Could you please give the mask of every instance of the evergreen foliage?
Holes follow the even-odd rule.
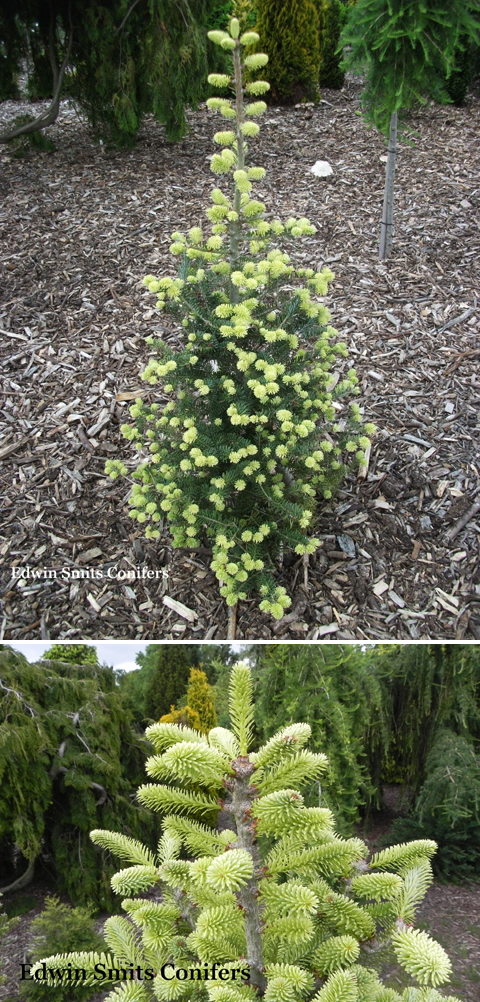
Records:
[[[170,713],[162,716],[159,721],[181,724],[199,731],[205,734],[215,727],[217,723],[214,701],[214,695],[205,673],[199,669],[191,668],[190,677],[187,693],[187,701],[185,706],[176,710],[172,705]]]
[[[22,43],[14,21],[12,17],[5,17],[5,5],[9,0],[1,0],[0,5],[0,101],[15,100],[19,95],[19,88],[18,84],[21,71]]]
[[[208,27],[210,30],[215,29],[226,30],[229,19],[233,16],[233,0],[216,0],[210,9]]]
[[[234,16],[239,20],[241,32],[254,28],[256,19],[255,0],[215,0],[209,14],[208,25],[209,29],[218,29],[225,30],[231,17]]]
[[[198,664],[198,645],[169,644],[156,646],[156,665],[149,685],[145,693],[145,716],[150,719],[157,720],[171,709],[185,693],[188,685],[191,666]]]
[[[13,857],[20,854],[19,875],[26,869],[26,861],[45,855],[55,872],[58,889],[68,893],[73,902],[91,902],[109,908],[113,901],[109,883],[111,864],[93,848],[87,835],[93,824],[121,825],[131,836],[143,832],[146,837],[154,834],[150,817],[129,799],[131,787],[137,783],[141,774],[144,758],[115,684],[114,672],[110,669],[93,664],[74,665],[70,663],[44,660],[32,665],[21,655],[6,647],[0,651],[0,779],[2,786],[0,805],[0,842],[3,866],[2,881],[12,881]]]
[[[117,672],[118,683],[127,705],[139,725],[147,718],[146,695],[156,671],[159,652],[159,644],[149,644],[144,652],[138,652],[136,659],[139,669],[129,672]],[[229,662],[230,654],[230,649],[229,645],[218,644],[214,645],[207,644],[195,645],[182,644],[182,648],[189,656],[189,663],[193,666],[200,666],[207,676],[209,683],[215,685],[217,677],[217,668]]]
[[[347,10],[341,0],[320,0],[319,7],[320,53],[320,66],[319,81],[320,87],[339,89],[343,87],[345,72],[339,68],[342,55],[338,50],[339,38],[347,18]]]
[[[425,103],[430,98],[442,102],[450,100],[445,85],[455,68],[455,60],[465,48],[465,39],[480,40],[480,0],[425,0],[413,3],[409,0],[360,0],[349,8],[347,23],[340,38],[339,48],[350,47],[342,64],[343,68],[363,73],[366,78],[362,99],[365,118],[388,137],[391,115]]]
[[[412,837],[434,839],[439,845],[433,868],[443,879],[474,875],[480,843],[478,812],[478,757],[480,750],[480,655],[476,645],[451,644],[421,645],[377,645],[372,649],[324,645],[305,647],[278,644],[257,646],[255,672],[258,681],[257,728],[265,740],[276,729],[303,718],[311,725],[314,749],[325,749],[331,766],[321,781],[321,801],[333,809],[347,831],[360,812],[364,814],[381,803],[383,783],[401,783],[415,795],[411,814],[394,822],[392,839],[400,842]],[[313,785],[307,793],[309,803],[318,803],[318,791]]]
[[[16,159],[21,159],[28,156],[32,152],[53,152],[56,148],[54,142],[45,134],[45,130],[39,130],[34,132],[22,135],[14,139],[9,143],[8,150],[11,156]],[[12,124],[13,128],[22,127],[34,121],[33,116],[27,113],[16,116]]]
[[[445,86],[448,94],[455,106],[462,106],[474,74],[474,67],[473,48],[467,36],[463,36],[461,39],[462,48],[455,51],[455,67],[451,74],[445,81]]]
[[[54,644],[42,655],[43,659],[68,663],[75,665],[92,664],[98,666],[99,664],[96,648],[86,644]]]
[[[315,552],[319,540],[306,534],[314,518],[317,490],[329,499],[342,476],[350,453],[362,464],[374,425],[361,426],[362,418],[357,403],[340,415],[337,400],[358,391],[355,371],[349,370],[339,382],[330,370],[338,355],[346,356],[346,345],[331,342],[337,333],[328,324],[330,313],[311,296],[323,296],[333,275],[328,269],[293,268],[288,254],[270,247],[282,233],[295,238],[315,232],[307,218],[265,221],[263,203],[250,197],[252,182],[265,176],[263,167],[245,167],[246,138],[257,135],[259,128],[252,119],[266,110],[264,101],[243,102],[242,64],[252,70],[266,65],[266,54],[244,54],[259,39],[254,31],[239,35],[239,21],[231,19],[235,36],[212,30],[211,39],[234,55],[236,106],[228,97],[212,98],[206,103],[227,118],[233,128],[216,133],[215,141],[225,148],[210,161],[215,174],[233,174],[233,201],[215,187],[207,215],[212,222],[212,236],[206,238],[199,226],[192,226],[187,236],[175,231],[171,252],[182,256],[178,279],[145,276],[145,285],[158,296],[157,307],[166,308],[181,321],[187,340],[178,352],[162,341],[146,338],[157,349],[159,358],[151,360],[142,376],[153,386],[162,380],[165,393],[175,395],[164,407],[137,399],[130,411],[136,425],[122,425],[123,434],[140,450],[149,449],[133,476],[139,481],[132,492],[130,517],[145,525],[146,538],[160,538],[159,522],[166,513],[176,547],[198,547],[204,539],[212,544],[212,565],[227,603],[232,606],[255,590],[260,596],[260,609],[280,619],[291,601],[283,587],[276,584],[275,562],[287,547],[301,555]],[[268,81],[253,81],[246,85],[246,93],[255,97],[268,91]],[[119,460],[108,460],[105,469],[113,479],[128,472]],[[208,81],[223,90],[232,85],[232,76],[211,73]]]
[[[412,787],[416,795],[425,779],[427,768],[427,759],[440,731],[446,728],[474,742],[474,747],[480,749],[480,656],[476,645],[435,644],[429,645],[406,644],[402,645],[380,645],[368,655],[374,672],[383,684],[385,714],[389,724],[390,738],[385,750],[383,777],[386,782],[401,782]]]
[[[321,60],[319,37],[319,16],[317,4],[312,0],[256,0],[257,14],[255,30],[260,35],[263,51],[269,56],[269,62],[263,71],[265,79],[269,82],[273,101],[283,104],[297,103],[303,100],[310,101],[319,101],[318,83]]]
[[[249,751],[253,715],[251,671],[240,662],[231,670],[230,715],[233,725],[228,739],[216,729],[207,736],[197,734],[193,742],[189,731],[175,724],[155,724],[146,731],[157,753],[146,764],[150,775],[174,774],[185,790],[153,783],[139,788],[139,800],[161,814],[163,833],[155,863],[138,864],[138,848],[113,832],[93,830],[92,841],[133,862],[111,880],[114,888],[128,897],[121,903],[127,919],[116,915],[107,921],[104,931],[110,954],[78,952],[44,959],[47,971],[70,964],[88,971],[87,983],[111,989],[106,1002],[148,1002],[152,999],[218,1002],[252,1002],[263,997],[268,1002],[393,1002],[373,970],[368,969],[363,947],[372,945],[372,936],[392,942],[398,962],[422,988],[418,994],[413,986],[395,997],[402,1002],[440,1002],[444,997],[434,989],[450,979],[450,961],[439,944],[398,916],[398,905],[408,900],[410,918],[431,876],[429,860],[436,845],[425,841],[390,848],[367,863],[367,846],[360,840],[338,837],[330,810],[308,807],[299,791],[290,787],[265,794],[258,788],[257,779],[266,785],[298,756],[311,734],[307,724],[297,723],[275,735],[255,753]],[[202,802],[223,807],[230,814],[232,829],[220,834],[190,816],[203,810]],[[161,898],[142,898],[145,887],[161,886]],[[304,769],[300,784],[309,778],[312,759],[303,759]],[[94,965],[103,964],[115,977],[99,977]],[[132,980],[124,984],[120,969],[128,965]],[[136,967],[151,971],[152,979],[142,981]],[[317,755],[317,775],[325,769],[324,756]],[[189,787],[201,783],[203,795],[190,793]],[[165,979],[162,966],[170,965]],[[381,923],[376,919],[381,904]]]
[[[297,646],[279,644],[263,646],[260,650],[256,670],[258,683],[257,710],[257,726],[264,739],[291,722],[306,721],[311,729],[313,748],[328,750],[329,771],[322,779],[322,801],[328,805],[347,828],[358,818],[360,807],[378,800],[380,781],[379,761],[387,739],[388,723],[384,708],[384,696],[376,671],[360,648],[337,645],[313,645]],[[318,803],[319,792],[312,786],[310,800]]]
[[[86,907],[72,908],[54,896],[46,898],[44,909],[32,922],[29,930],[32,937],[29,947],[30,964],[34,964],[39,959],[47,955],[66,953],[71,950],[94,951],[103,951],[106,945],[102,937],[97,934],[94,920],[90,909]],[[41,981],[26,980],[20,984],[20,997],[31,1001],[52,1002],[52,987]],[[56,986],[53,998],[59,1002],[72,1002],[77,999],[81,1002],[87,999],[96,991],[92,985],[83,988],[80,983],[75,985]]]
[[[438,851],[433,861],[434,873],[442,880],[466,880],[478,877],[480,861],[480,755],[475,753],[471,741],[447,729],[440,729],[426,761],[425,772],[426,778],[420,789],[412,811],[409,816],[395,820],[388,840],[394,841],[398,838],[433,838],[438,843]]]
[[[52,69],[48,57],[48,37],[46,37],[44,19],[42,18],[36,26],[26,30],[29,48],[28,54],[30,58],[27,62],[28,70],[26,89],[29,100],[38,101],[49,99],[53,97],[53,82]],[[41,27],[45,30],[40,34]]]
[[[131,6],[128,0],[112,0],[101,5],[91,3],[83,13],[85,40],[81,55],[76,65],[77,99],[97,134],[111,140],[118,146],[132,146],[144,116],[150,113],[165,126],[168,139],[180,139],[186,132],[185,108],[187,104],[195,105],[204,94],[207,71],[207,54],[205,32],[210,0],[198,0],[193,6],[185,0],[149,0],[148,5],[140,4],[135,7],[121,30],[120,26]]]

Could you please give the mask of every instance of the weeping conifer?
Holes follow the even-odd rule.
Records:
[[[151,114],[164,125],[169,139],[180,139],[186,132],[185,106],[196,104],[206,94],[208,69],[216,69],[217,54],[205,37],[215,0],[149,0],[145,2],[120,0],[52,0],[47,4],[41,0],[0,0],[0,97],[16,96],[22,60],[27,57],[30,71],[26,86],[33,97],[55,97],[58,70],[60,70],[59,97],[64,96],[68,79],[68,94],[85,113],[97,137],[121,147],[133,147],[145,116]],[[58,114],[58,100],[53,100],[48,121],[29,127],[29,132],[53,124]],[[9,140],[11,129],[0,136],[0,143]]]
[[[369,656],[373,669],[383,684],[385,713],[389,723],[390,739],[384,762],[384,777],[386,781],[399,781],[413,788],[413,793],[417,794],[426,777],[428,757],[441,730],[448,729],[474,743],[480,750],[480,657],[477,645],[459,644],[407,644],[403,645],[378,645]]]
[[[132,837],[142,832],[149,838],[155,832],[151,817],[130,799],[130,791],[142,774],[144,755],[116,686],[113,670],[93,664],[74,665],[66,662],[45,660],[32,665],[21,655],[6,647],[0,651],[0,780],[2,787],[0,802],[0,890],[14,889],[17,878],[33,876],[33,862],[43,858],[55,875],[59,891],[66,892],[75,903],[89,902],[111,909],[113,901],[109,880],[111,869],[104,855],[93,850],[88,834],[93,825],[104,824],[123,827]]]
[[[380,762],[383,748],[387,741],[387,726],[383,706],[383,693],[376,672],[359,647],[347,647],[343,645],[313,645],[297,646],[278,644],[259,647],[256,671],[258,681],[257,724],[264,738],[270,737],[275,730],[296,721],[305,720],[312,729],[312,747],[328,751],[329,768],[321,783],[322,801],[334,811],[338,819],[348,828],[357,819],[362,806],[379,803]],[[318,790],[312,787],[310,797],[318,802]]]

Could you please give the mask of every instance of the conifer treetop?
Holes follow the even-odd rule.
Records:
[[[264,784],[295,764],[299,786],[311,778],[311,760],[302,758],[308,734],[302,723],[282,730],[256,752],[248,752],[253,739],[252,682],[249,667],[240,663],[231,671],[230,714],[236,734],[226,739],[227,729],[215,728],[204,740],[190,741],[187,728],[173,724],[155,725],[149,730],[159,753],[146,766],[152,776],[160,758],[178,766],[176,785],[153,784],[138,791],[140,799],[162,814],[163,834],[156,854],[120,833],[92,831],[93,842],[130,864],[111,880],[116,891],[126,896],[122,906],[126,916],[113,916],[105,923],[105,934],[109,955],[79,954],[44,959],[32,969],[66,968],[67,963],[86,969],[89,983],[110,989],[107,1002],[174,1002],[255,1002],[256,998],[272,1002],[443,1002],[437,987],[449,980],[451,964],[441,946],[411,924],[415,907],[431,879],[430,857],[434,846],[426,840],[390,848],[388,855],[378,853],[373,873],[366,845],[359,839],[344,839],[336,834],[330,810],[307,806],[299,790],[287,787],[264,795],[256,786],[259,773]],[[400,964],[417,984],[399,993],[386,988],[368,964],[368,950],[378,941],[390,942]],[[197,818],[204,806],[210,813],[222,807],[230,816],[232,826],[222,833]],[[224,767],[220,793],[212,795],[220,767]],[[199,763],[208,763],[204,776],[199,776]],[[105,977],[98,978],[98,964],[106,968]],[[59,978],[48,974],[52,986]]]

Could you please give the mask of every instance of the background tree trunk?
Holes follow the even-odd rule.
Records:
[[[60,99],[64,76],[70,57],[73,33],[70,13],[70,29],[67,40],[67,44],[64,58],[60,67],[58,65],[56,45],[56,14],[52,9],[49,30],[48,56],[52,70],[53,82],[53,96],[49,108],[34,120],[0,135],[0,142],[5,143],[20,136],[36,132],[54,123],[58,115]]]

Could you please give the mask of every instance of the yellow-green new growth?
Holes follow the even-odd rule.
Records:
[[[289,786],[266,794],[262,791],[296,770],[298,785],[311,782],[313,764],[325,766],[324,756],[305,749],[311,730],[305,723],[291,724],[253,752],[253,685],[249,668],[240,662],[232,670],[229,705],[233,731],[217,726],[204,735],[168,721],[150,726],[146,733],[156,752],[146,761],[149,776],[174,775],[177,785],[152,784],[139,788],[139,800],[161,814],[163,831],[156,853],[122,834],[99,830],[92,832],[94,843],[131,864],[112,877],[112,887],[126,898],[121,902],[125,915],[108,918],[104,931],[109,954],[81,953],[45,958],[32,967],[32,975],[45,965],[54,1000],[58,969],[68,970],[68,964],[86,970],[86,984],[109,990],[106,1002],[262,1002],[442,1002],[434,986],[448,980],[451,965],[443,949],[425,933],[406,926],[398,916],[398,902],[417,899],[411,888],[425,891],[426,859],[433,845],[425,840],[393,847],[378,859],[385,872],[371,872],[366,845],[359,839],[343,839],[336,834],[330,810],[307,807],[299,790]],[[399,964],[422,986],[398,992],[385,987],[368,964],[370,943],[375,937],[392,944]],[[229,815],[230,827],[222,832],[190,816],[205,811],[211,819],[221,807]],[[391,928],[384,934],[385,921],[377,924],[365,899],[382,900],[383,920],[389,911]],[[157,899],[143,897],[145,891],[158,885],[161,892]],[[132,978],[123,982],[122,968],[131,970]],[[105,976],[98,978],[99,965],[103,965]],[[249,973],[248,984],[237,975]],[[153,978],[142,980],[148,968]]]

